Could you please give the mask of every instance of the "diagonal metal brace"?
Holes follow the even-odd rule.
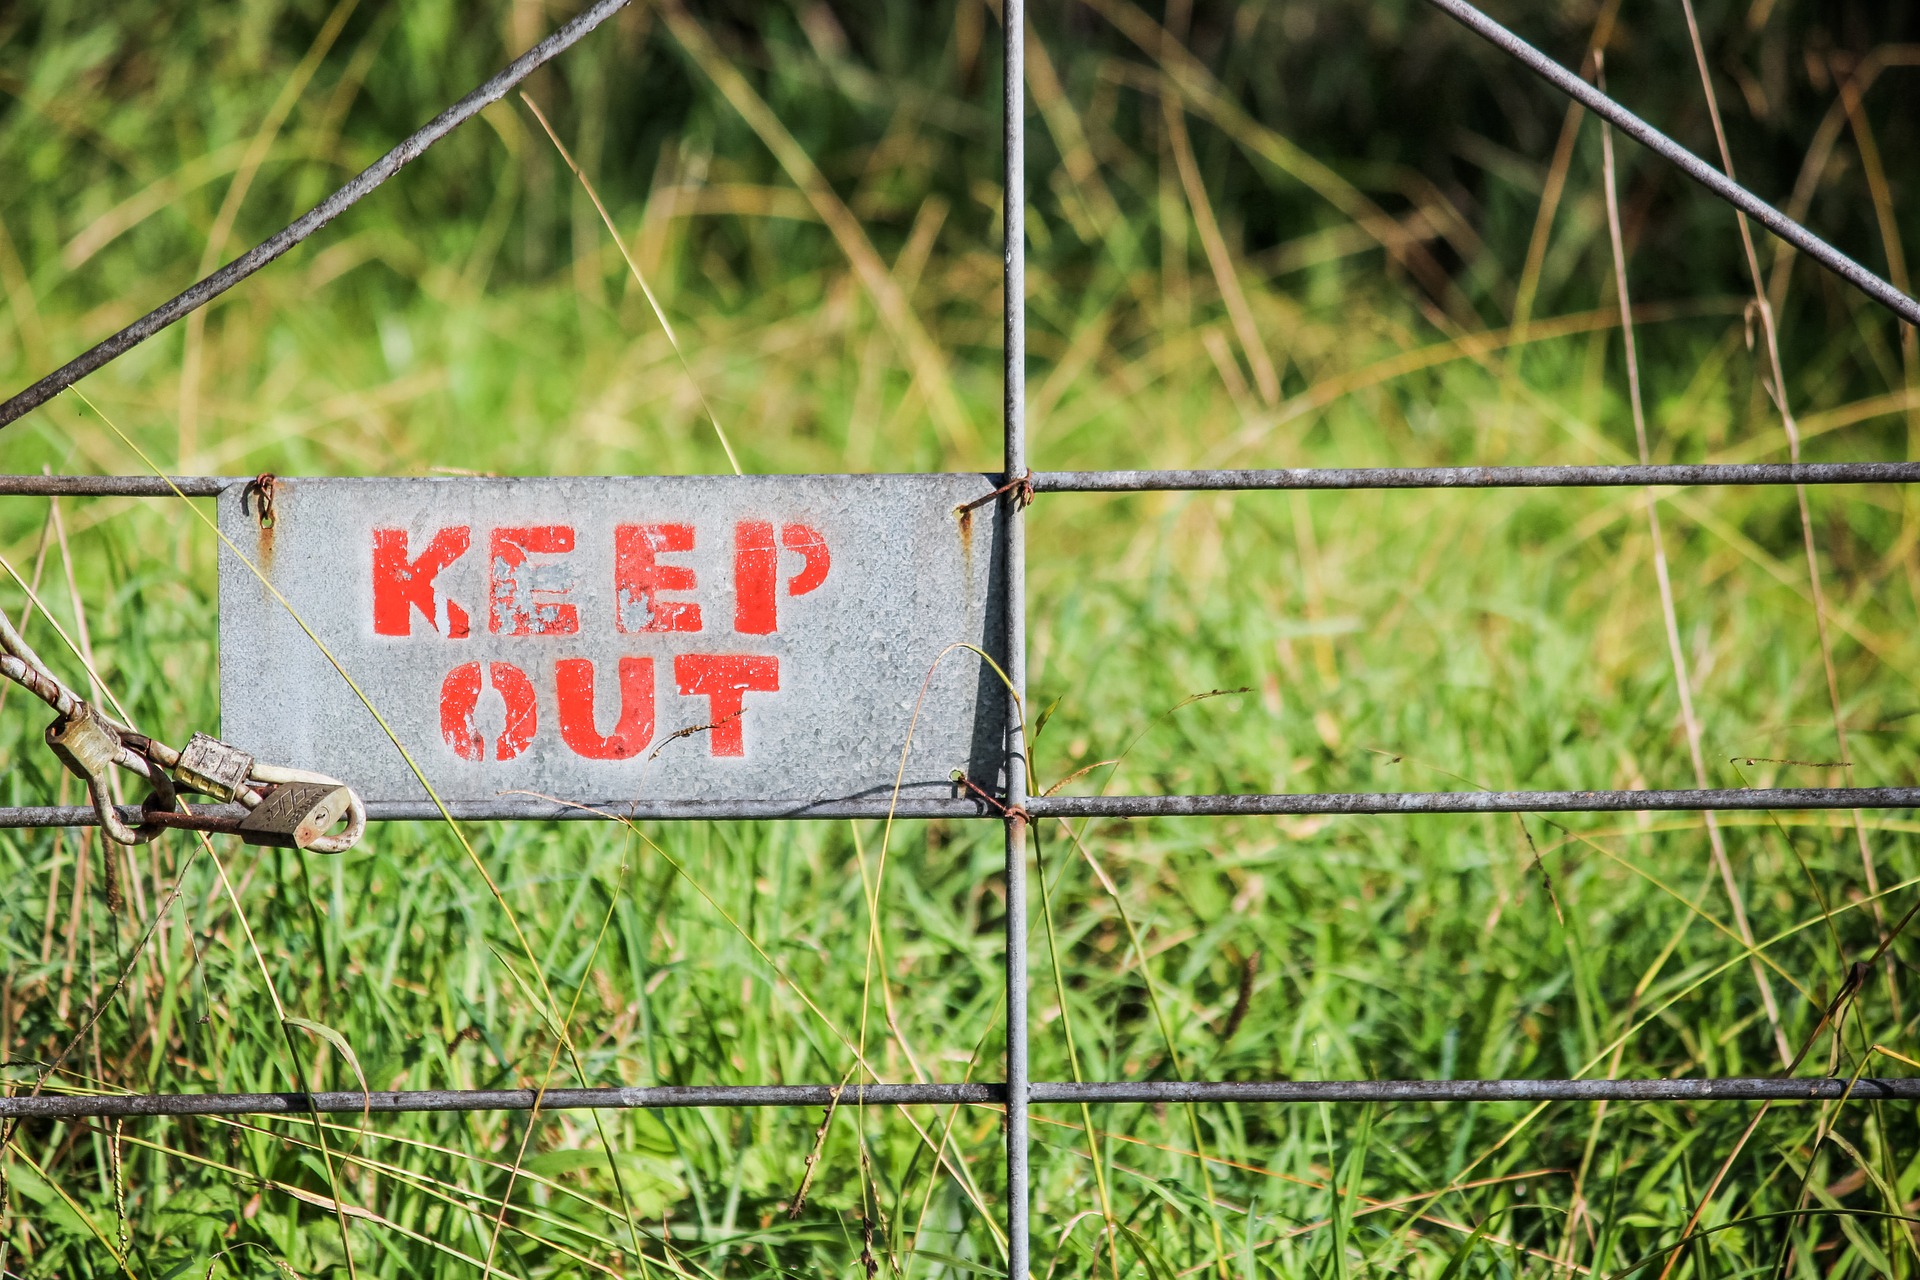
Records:
[[[0,405],[0,427],[4,427],[127,351],[207,303],[314,234],[459,125],[499,99],[540,66],[569,47],[624,6],[630,0],[601,0],[527,51],[506,68],[441,113],[289,226]]]
[[[1570,71],[1465,0],[1427,0],[1431,4],[1535,72],[1546,81],[1680,169],[1688,177],[1742,211],[1910,324],[1920,326],[1920,303],[1694,154],[1614,99]]]

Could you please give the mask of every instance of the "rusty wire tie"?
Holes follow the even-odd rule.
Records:
[[[257,508],[257,518],[260,529],[264,531],[273,529],[276,525],[275,500],[277,492],[277,479],[273,472],[263,472],[243,487],[241,497],[242,513],[248,512],[250,499]]]
[[[982,788],[962,770],[954,769],[950,776],[952,782],[970,791],[980,800],[1005,819],[1012,820],[1017,819],[1031,826],[1033,816],[1024,805],[1009,805]]]
[[[1021,476],[1004,484],[978,499],[963,504],[956,508],[956,514],[966,515],[1010,492],[1014,492],[1016,506],[1023,509],[1031,505],[1036,492],[1034,472],[1029,470]]]

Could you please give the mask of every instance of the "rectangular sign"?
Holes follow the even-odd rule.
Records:
[[[952,795],[954,769],[997,787],[1004,757],[1005,686],[967,644],[1003,658],[996,503],[963,515],[959,508],[993,490],[993,477],[964,475],[597,478],[280,479],[274,484],[271,528],[237,484],[219,498],[219,527],[254,567],[223,546],[219,568],[222,736],[265,760],[337,776],[370,801],[426,799],[426,793],[387,733],[274,593],[278,592],[351,677],[444,801],[485,802],[542,796],[598,806],[630,801],[885,801],[892,793],[919,704],[901,795],[916,798]]]

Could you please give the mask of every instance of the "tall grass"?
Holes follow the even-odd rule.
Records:
[[[790,3],[635,6],[529,89],[595,187],[685,348],[684,367],[588,197],[524,106],[501,103],[288,260],[86,384],[100,408],[168,466],[221,473],[725,472],[718,417],[748,471],[992,468],[998,455],[997,17],[987,4]],[[1097,4],[1037,13],[1031,209],[1034,457],[1042,467],[1625,461],[1636,457],[1596,130],[1415,4]],[[339,859],[168,840],[129,855],[72,832],[0,835],[0,1040],[16,1090],[73,1042],[49,1089],[172,1090],[812,1081],[878,1079],[997,1079],[1001,1045],[999,836],[989,825],[904,825],[495,826],[468,830],[498,901],[444,827],[383,827]],[[1754,959],[1804,1070],[1901,1074],[1918,1058],[1912,936],[1859,986],[1850,981],[1920,894],[1912,817],[1864,815],[1875,895],[1848,815],[1731,815],[1721,826],[1755,949],[1748,950],[1696,815],[1195,821],[1041,827],[1034,1070],[1039,1078],[1704,1075],[1780,1069]],[[1641,492],[1045,497],[1032,509],[1032,693],[1041,784],[1109,792],[1679,786],[1693,781]],[[715,1112],[442,1116],[24,1125],[5,1156],[5,1271],[30,1276],[346,1275],[514,1275],[997,1274],[1000,1122],[990,1107],[897,1112]],[[1914,1275],[1920,1136],[1910,1107],[1701,1105],[1046,1109],[1036,1120],[1036,1260],[1048,1277],[1658,1274]],[[25,2],[0,13],[0,380],[18,386],[274,228],[565,15],[537,4],[357,6],[288,2],[95,11]],[[1810,495],[1847,758],[1841,761],[1793,494],[1668,491],[1658,509],[1710,785],[1912,783],[1920,516],[1905,493],[1863,488]],[[1766,0],[1699,13],[1741,176],[1896,277],[1913,228],[1910,16]],[[0,508],[0,545],[141,721],[173,739],[214,724],[212,545],[167,504],[13,501]],[[1619,203],[1654,460],[1786,457],[1732,217],[1623,147]],[[1810,459],[1909,457],[1920,412],[1911,335],[1763,243],[1791,405]],[[1710,155],[1713,143],[1679,5],[1623,8],[1607,51],[1611,88]],[[10,431],[5,470],[136,471],[137,459],[67,396]],[[41,713],[16,691],[0,708],[5,803],[74,797],[37,741]],[[1573,62],[1602,8],[1505,15]]]

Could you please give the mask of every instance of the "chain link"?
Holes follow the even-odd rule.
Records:
[[[253,843],[291,844],[320,853],[341,853],[353,847],[365,830],[366,812],[360,797],[340,781],[318,773],[266,764],[208,735],[195,734],[184,752],[134,730],[82,698],[57,678],[0,610],[0,675],[22,686],[57,712],[46,732],[46,743],[65,766],[84,782],[99,823],[109,838],[122,845],[144,845],[172,825],[234,833]],[[187,814],[178,797],[183,789],[252,811],[282,787],[324,788],[346,793],[326,813],[344,812],[346,826],[338,835],[296,820],[272,839],[263,838],[259,824]],[[108,779],[116,766],[136,775],[151,787],[139,826],[129,825],[114,803]]]

